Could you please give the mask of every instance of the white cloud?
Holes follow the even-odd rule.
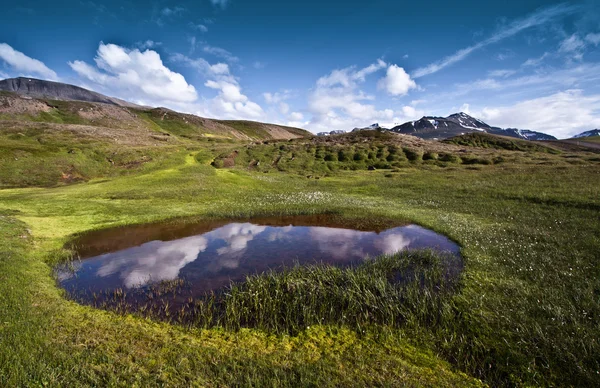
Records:
[[[522,65],[524,67],[536,67],[540,65],[546,58],[550,56],[550,53],[546,52],[541,56],[536,58],[531,58],[525,61]]]
[[[585,48],[585,42],[576,34],[574,34],[569,37],[563,40],[560,44],[558,52],[569,55],[568,60],[581,60],[583,57],[583,52]]]
[[[257,119],[264,116],[264,111],[260,106],[254,102],[250,101],[248,97],[242,93],[239,84],[223,80],[218,81],[208,80],[205,84],[206,87],[220,91],[218,96],[210,101],[210,107],[212,112],[220,117],[239,119]]]
[[[205,87],[218,91],[218,95],[212,99],[204,100],[203,103],[185,107],[186,110],[195,112],[195,114],[204,115],[226,119],[252,119],[254,120],[264,118],[264,111],[260,105],[250,100],[242,91],[238,81],[230,72],[230,68],[228,64],[224,63],[211,64],[203,58],[193,59],[178,53],[171,56],[170,59],[177,62],[182,63],[197,70],[207,79],[204,84]]]
[[[144,50],[148,49],[155,48],[162,45],[162,42],[156,42],[152,40],[147,40],[143,42],[137,42],[136,45],[140,50]]]
[[[151,241],[140,246],[101,256],[105,258],[110,257],[95,273],[100,277],[108,277],[116,275],[123,280],[125,287],[130,288],[141,287],[150,282],[156,282],[176,279],[179,275],[180,270],[186,265],[196,260],[199,254],[206,249],[208,242],[204,236],[193,236],[173,241]]]
[[[213,6],[222,8],[220,9],[225,9],[229,2],[229,0],[210,0]]]
[[[164,16],[168,17],[181,15],[185,10],[185,8],[178,6],[172,8],[166,7],[161,10],[161,14]]]
[[[585,46],[584,42],[583,42],[577,34],[574,34],[569,37],[563,40],[560,45],[559,50],[559,52],[571,52],[578,51],[584,48]]]
[[[281,114],[285,115],[289,112],[290,108],[288,104],[283,102],[282,101],[279,105],[279,109],[281,113]]]
[[[401,67],[396,66],[398,65],[393,64],[388,67],[387,71],[386,76],[379,81],[378,87],[387,91],[390,95],[397,96],[401,96],[407,94],[409,90],[417,87],[415,81],[411,79],[410,75]]]
[[[588,42],[597,46],[600,44],[600,33],[590,33],[586,35],[585,40]]]
[[[548,90],[579,88],[585,85],[592,85],[597,84],[600,80],[600,64],[589,63],[584,63],[567,68],[549,71],[539,71],[534,74],[513,78],[500,80],[491,78],[483,79],[479,79],[468,83],[456,84],[452,92],[437,94],[436,98],[446,100],[471,93],[489,90],[500,91],[506,90],[512,92],[516,92],[523,91],[532,92],[536,90],[548,92]]]
[[[395,121],[401,124],[402,122],[411,120],[415,120],[425,116],[425,111],[414,108],[414,106],[404,106],[401,108],[402,118],[395,119]]]
[[[191,28],[199,31],[204,33],[208,32],[208,28],[206,25],[202,24],[195,24],[190,22],[189,25]]]
[[[197,100],[197,94],[194,86],[188,84],[183,75],[172,71],[163,64],[159,54],[151,50],[141,51],[137,49],[130,50],[114,44],[105,44],[101,42],[95,58],[96,68],[82,61],[68,62],[72,69],[82,77],[102,86],[123,98],[130,100],[134,99],[142,103],[156,103],[164,105],[164,101],[181,102],[191,102]]]
[[[298,121],[302,121],[304,119],[304,115],[302,113],[298,112],[292,112],[289,116],[290,120],[300,122]]]
[[[464,59],[473,52],[484,47],[515,35],[526,29],[544,24],[558,17],[572,13],[578,9],[578,6],[569,5],[564,3],[545,8],[534,13],[523,19],[517,20],[500,30],[490,37],[474,45],[459,50],[453,54],[422,68],[417,69],[412,75],[414,79],[431,74],[441,70],[446,67]]]
[[[488,74],[490,77],[499,78],[506,78],[510,76],[515,74],[516,72],[515,70],[505,69],[501,69],[497,70],[489,71]]]
[[[485,120],[490,120],[495,125],[502,127],[512,127],[539,131],[554,135],[559,138],[567,138],[586,130],[600,127],[600,95],[586,95],[580,90],[573,89],[556,93],[546,96],[519,102],[513,105],[500,107],[487,107],[478,112],[473,112],[475,116]]]
[[[278,92],[272,93],[268,92],[262,94],[265,100],[268,104],[277,104],[291,98],[291,92],[288,90],[284,90],[283,92]]]
[[[205,45],[202,49],[204,52],[226,60],[230,62],[238,62],[239,58],[235,56],[230,52],[222,48],[208,45]]]
[[[0,43],[0,59],[2,60],[10,66],[21,75],[27,76],[32,75],[42,76],[43,77],[52,80],[57,80],[58,78],[57,74],[42,62],[36,59],[29,57],[23,53],[13,49],[11,46],[5,43]]]
[[[388,66],[383,60],[378,61],[362,69],[351,67],[334,70],[329,74],[318,79],[315,87],[309,96],[308,109],[312,117],[307,127],[314,131],[328,131],[336,129],[349,130],[355,127],[363,127],[376,122],[384,126],[392,126],[416,114],[416,110],[412,107],[408,106],[397,112],[391,109],[378,109],[370,102],[376,98],[359,89],[360,84],[366,81],[366,77]],[[403,93],[405,89],[413,87],[413,81],[403,76],[404,70],[392,64],[387,72],[391,77],[386,76],[381,84],[386,86],[386,90],[398,94]]]
[[[211,64],[209,62],[202,58],[193,59],[179,53],[171,55],[170,60],[176,62],[182,63],[197,70],[207,77],[221,76],[221,78],[228,75],[231,82],[235,82],[230,74],[229,65],[225,63],[221,63]]]

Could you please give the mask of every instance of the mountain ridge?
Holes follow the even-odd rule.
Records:
[[[541,132],[511,128],[503,129],[499,127],[494,127],[482,121],[463,112],[457,112],[446,117],[430,116],[423,116],[421,119],[407,122],[389,129],[390,131],[403,134],[407,134],[427,139],[441,140],[471,132],[483,132],[496,135],[507,136],[527,140],[557,140],[555,137]]]
[[[147,108],[147,107],[116,98],[107,96],[97,92],[74,85],[58,82],[26,77],[17,77],[5,79],[0,81],[0,90],[3,91],[13,92],[34,98],[46,98],[64,101],[73,101],[94,102],[134,108]]]
[[[585,131],[576,135],[571,138],[575,139],[584,138],[589,137],[600,136],[600,129],[595,129],[591,130]]]

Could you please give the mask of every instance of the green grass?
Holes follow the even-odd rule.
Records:
[[[134,313],[144,317],[160,319],[193,327],[208,328],[222,327],[231,330],[238,330],[242,328],[255,328],[279,334],[297,334],[314,325],[332,325],[351,328],[361,334],[375,326],[394,329],[405,327],[417,328],[422,326],[430,329],[449,324],[448,321],[456,318],[450,304],[451,297],[458,286],[457,269],[451,270],[448,263],[454,266],[460,266],[457,258],[426,251],[415,251],[373,258],[361,264],[343,268],[319,263],[307,266],[296,266],[279,271],[250,276],[242,283],[233,284],[225,289],[179,305],[176,300],[186,296],[186,282],[180,279],[158,283],[148,289],[130,290],[117,289],[96,295],[93,300],[81,299],[82,303],[90,303],[95,307],[122,313]]]
[[[485,133],[468,133],[468,134],[457,136],[443,141],[446,143],[465,146],[497,149],[517,151],[525,151],[542,152],[554,154],[560,154],[560,151],[550,147],[544,146],[534,142],[530,141],[492,135]]]
[[[589,142],[600,143],[600,136],[592,136],[588,137],[579,139],[576,140],[580,140],[585,142]]]
[[[426,159],[409,162],[394,171],[339,170],[318,180],[297,174],[317,160],[318,144],[292,159],[300,164],[289,171],[251,169],[241,165],[230,170],[210,167],[210,156],[225,150],[173,153],[168,166],[68,186],[0,190],[0,304],[0,386],[155,385],[228,385],[459,386],[478,383],[466,375],[480,378],[493,386],[595,386],[599,384],[600,336],[600,271],[597,261],[600,244],[600,170],[582,154],[576,164],[562,155],[532,152],[520,157],[497,151],[511,162],[472,167],[458,162],[441,167]],[[67,300],[52,278],[51,267],[68,253],[62,248],[72,235],[87,230],[180,217],[240,217],[269,214],[303,214],[331,212],[347,217],[410,220],[449,236],[461,245],[466,267],[458,286],[438,295],[417,287],[404,304],[393,303],[405,291],[389,282],[385,271],[344,270],[318,267],[294,269],[282,274],[267,274],[235,287],[235,298],[227,301],[231,319],[204,329],[93,309]],[[290,141],[255,149],[233,144],[243,158],[261,154],[268,158],[307,149]],[[278,296],[291,287],[299,292],[283,297]],[[422,268],[435,273],[435,260]],[[352,156],[363,146],[355,143]]]

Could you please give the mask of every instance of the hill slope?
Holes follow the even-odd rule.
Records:
[[[312,137],[311,133],[302,129],[257,122],[233,120],[215,120],[177,112],[164,108],[151,108],[136,105],[71,85],[28,79],[8,79],[0,82],[0,121],[42,122],[66,125],[75,124],[116,129],[126,129],[137,128],[152,134],[173,135],[190,139],[196,139],[210,137],[244,140],[289,139],[303,137]]]

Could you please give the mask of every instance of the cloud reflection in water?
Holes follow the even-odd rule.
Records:
[[[226,285],[230,279],[242,279],[245,275],[299,262],[303,264],[320,261],[339,265],[359,261],[365,258],[412,248],[431,248],[458,252],[458,247],[446,238],[431,231],[414,225],[390,229],[379,234],[348,229],[321,227],[277,227],[257,225],[249,223],[232,223],[204,234],[171,241],[152,241],[139,246],[83,260],[75,269],[77,276],[71,277],[59,274],[59,280],[65,286],[83,287],[91,289],[105,289],[107,285],[130,288],[143,286],[149,283],[175,279],[182,276],[194,284]]]

